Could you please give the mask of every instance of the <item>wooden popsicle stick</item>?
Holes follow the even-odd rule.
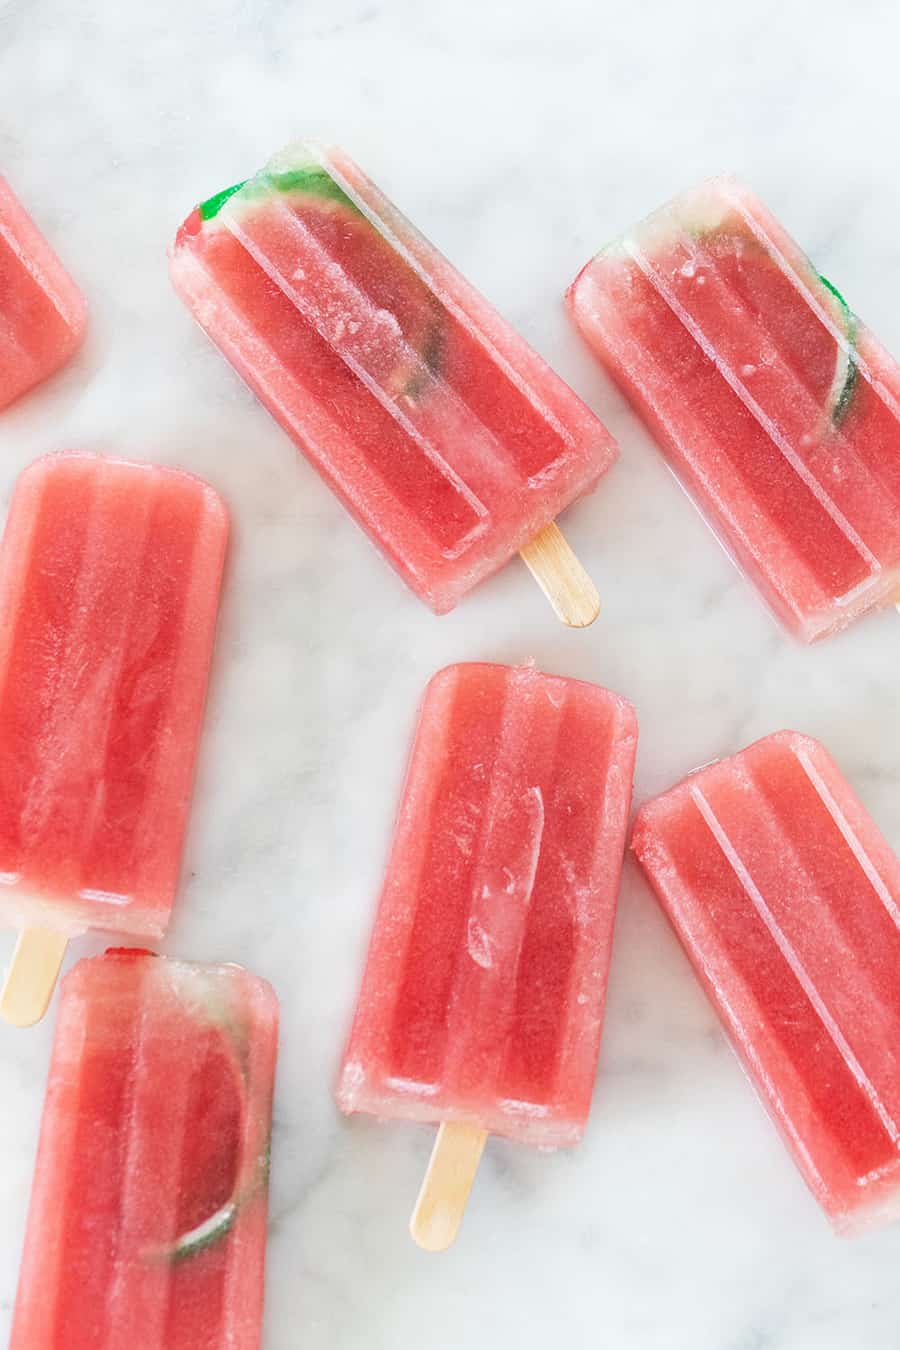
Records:
[[[55,987],[67,945],[67,938],[58,932],[43,928],[26,928],[19,935],[0,995],[0,1015],[7,1021],[19,1027],[31,1026],[43,1017]]]
[[[588,627],[597,618],[600,608],[600,598],[596,587],[569,545],[557,524],[551,521],[520,552],[521,557],[544,592],[560,620],[568,626],[578,628]]]
[[[466,1123],[445,1121],[441,1124],[419,1195],[410,1222],[410,1232],[415,1242],[425,1250],[435,1252],[444,1251],[452,1245],[459,1230],[487,1137],[487,1132]]]

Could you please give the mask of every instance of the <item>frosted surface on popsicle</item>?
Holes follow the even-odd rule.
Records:
[[[121,950],[78,964],[63,981],[10,1350],[81,1350],[86,1344],[158,1350],[257,1350],[260,1340],[265,1251],[269,1144],[278,1019],[277,1002],[269,985],[238,967],[193,965]]]
[[[226,510],[214,490],[200,480],[174,470],[78,454],[60,454],[38,460],[18,479],[0,552],[0,915],[8,924],[49,926],[70,934],[96,927],[156,937],[165,930],[176,887],[213,640],[227,529]]]
[[[900,864],[821,744],[785,731],[762,740],[736,756],[701,770],[640,810],[632,843],[761,1095],[783,1133],[810,1187],[837,1226],[852,1229],[900,1210],[900,990]]]
[[[338,1089],[341,1108],[424,1120],[463,1119],[531,1143],[572,1144],[581,1136],[593,1088],[636,742],[634,709],[617,695],[583,682],[542,675],[533,669],[473,664],[450,667],[433,678],[424,700],[362,988]]]
[[[344,154],[299,144],[280,155],[251,181],[198,207],[179,232],[171,262],[174,284],[196,317],[412,587],[438,612],[451,608],[466,590],[506,561],[572,501],[593,486],[615,455],[613,440],[580,400],[403,217]]]
[[[738,183],[723,178],[678,197],[596,257],[579,275],[568,296],[575,320],[587,339],[655,431],[674,468],[729,550],[786,625],[807,642],[845,626],[865,610],[887,602],[900,586],[900,371],[830,283],[824,280],[763,204]]]
[[[71,357],[83,339],[87,314],[81,293],[6,182],[0,176],[0,409],[59,369]]]

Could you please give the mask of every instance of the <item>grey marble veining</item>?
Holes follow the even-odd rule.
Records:
[[[454,1350],[461,1345],[679,1350],[892,1350],[898,1343],[900,1228],[850,1243],[833,1238],[749,1089],[636,867],[625,869],[595,1107],[583,1146],[555,1156],[491,1141],[458,1247],[440,1259],[416,1251],[405,1226],[432,1140],[427,1129],[339,1118],[329,1095],[360,972],[417,698],[428,675],[448,660],[534,658],[543,669],[604,682],[634,700],[642,727],[635,789],[640,800],[693,767],[782,725],[824,739],[893,843],[900,841],[900,763],[896,689],[900,621],[889,611],[812,651],[791,644],[727,561],[623,401],[597,369],[562,315],[561,293],[591,252],[684,185],[726,168],[748,179],[891,349],[900,353],[900,178],[896,173],[898,19],[891,5],[646,3],[327,0],[118,4],[110,0],[0,0],[0,165],[83,286],[92,309],[89,342],[68,371],[0,416],[0,506],[22,467],[45,450],[76,446],[183,465],[209,478],[229,500],[235,528],[182,895],[164,949],[189,958],[239,960],[273,980],[284,1008],[275,1129],[266,1350]],[[340,141],[599,412],[621,443],[622,457],[595,494],[567,513],[566,532],[603,590],[604,615],[586,634],[562,631],[518,562],[444,619],[434,619],[400,583],[186,315],[166,280],[165,247],[193,201],[254,171],[281,143],[308,132]],[[0,1333],[9,1326],[53,1021],[34,1032],[0,1031]],[[104,946],[92,938],[74,945],[73,958]]]

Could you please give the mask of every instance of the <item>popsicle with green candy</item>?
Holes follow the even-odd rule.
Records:
[[[679,196],[599,253],[580,273],[567,295],[574,322],[657,436],[671,466],[726,547],[791,633],[808,642],[839,630],[867,611],[896,600],[900,589],[900,369],[763,204],[744,185],[723,177]]]
[[[442,1250],[455,1239],[488,1132],[545,1149],[575,1145],[584,1131],[594,1084],[637,738],[635,711],[624,698],[587,682],[542,674],[533,668],[471,663],[449,667],[432,678],[423,702],[360,994],[336,1094],[341,1110],[439,1125],[431,1163],[411,1222],[412,1237],[427,1250]]]
[[[5,179],[0,176],[0,409],[61,368],[81,345],[86,327],[86,306],[80,291]]]
[[[134,950],[112,949],[103,956],[79,962],[63,981],[9,1350],[79,1350],[88,1345],[158,1350],[258,1350],[262,1317],[272,1101],[279,1011],[271,986],[236,965],[195,965]]]
[[[598,594],[553,522],[560,512],[594,486],[616,456],[611,436],[574,393],[402,215],[342,151],[298,143],[273,159],[260,174],[203,202],[180,227],[170,258],[173,284],[195,317],[413,590],[439,614],[451,610],[466,592],[520,552],[565,623],[580,627],[593,621],[599,608]]]
[[[228,523],[224,503],[207,483],[174,469],[67,452],[37,460],[17,480],[0,549],[0,922],[21,929],[11,968],[0,994],[0,1013],[9,1021],[26,1026],[44,1014],[69,939],[92,927],[134,938],[159,938],[165,931],[176,891],[214,635]]]

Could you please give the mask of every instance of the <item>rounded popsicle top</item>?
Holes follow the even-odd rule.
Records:
[[[726,766],[738,764],[742,757],[763,746],[783,746],[789,749],[799,749],[814,750],[827,754],[822,744],[809,735],[788,729],[782,729],[760,738],[734,754],[714,758],[689,770],[668,789],[645,802],[637,813],[639,817],[657,802],[669,797],[689,791],[691,786],[702,776],[708,773],[719,772]]]
[[[658,814],[666,814],[684,799],[689,798],[692,791],[708,775],[716,777],[733,773],[740,775],[746,772],[743,766],[746,757],[770,747],[775,750],[780,747],[791,753],[802,752],[830,757],[822,744],[808,735],[784,728],[761,738],[734,754],[710,760],[690,770],[668,789],[643,803],[636,813],[631,848],[639,854],[645,825],[650,825]]]
[[[325,167],[326,149],[311,142],[296,140],[273,156],[261,170],[252,176],[217,191],[197,204],[185,219],[176,234],[173,252],[188,243],[206,227],[215,227],[220,214],[232,198],[240,197],[237,206],[259,200],[271,193],[302,192],[325,201],[335,201],[356,213],[358,209]]]
[[[36,494],[49,477],[56,474],[88,475],[102,472],[104,468],[125,474],[151,474],[174,484],[182,482],[187,490],[192,487],[200,493],[204,500],[204,507],[210,519],[215,521],[227,532],[230,523],[228,509],[223,498],[206,480],[186,470],[165,465],[100,454],[82,449],[66,449],[49,452],[31,462],[17,477],[14,492],[14,501],[22,495]]]
[[[60,989],[63,999],[84,994],[93,998],[104,991],[113,994],[125,984],[132,984],[147,979],[160,982],[189,1007],[194,1006],[199,1013],[208,1012],[214,1020],[220,1020],[226,1010],[221,991],[230,988],[229,1000],[238,999],[255,1022],[277,1026],[279,1015],[279,1002],[273,987],[268,981],[236,963],[197,963],[162,956],[147,948],[129,947],[111,947],[99,955],[79,960],[60,981]]]
[[[751,188],[731,173],[723,173],[706,178],[693,189],[675,200],[690,199],[690,218],[693,229],[700,235],[719,228],[733,208],[729,203],[739,203],[758,212],[766,209]],[[631,227],[626,235],[617,235],[601,247],[581,268],[565,292],[566,300],[572,308],[577,307],[580,287],[589,282],[595,260],[624,253],[623,241],[629,235],[643,230],[648,224],[652,225],[671,203],[663,203]]]
[[[862,839],[870,856],[877,859],[880,870],[900,892],[900,863],[826,747],[812,736],[785,728],[759,739],[737,753],[698,767],[668,790],[644,803],[637,812],[630,847],[648,871],[669,873],[670,861],[667,837],[690,808],[699,808],[701,815],[708,814],[706,798],[731,787],[741,794],[749,812],[776,794],[782,803],[790,802],[801,821],[820,811],[831,816],[853,853],[859,851]]]
[[[534,663],[529,661],[515,666],[492,662],[471,662],[451,663],[436,672],[426,685],[425,698],[450,690],[467,674],[474,675],[480,672],[486,680],[495,680],[503,676],[514,680],[522,687],[530,682],[544,686],[551,701],[555,686],[561,696],[568,690],[579,690],[590,696],[599,696],[616,709],[621,720],[620,735],[637,734],[638,728],[636,709],[627,698],[596,683],[571,677],[554,675],[540,671]]]

